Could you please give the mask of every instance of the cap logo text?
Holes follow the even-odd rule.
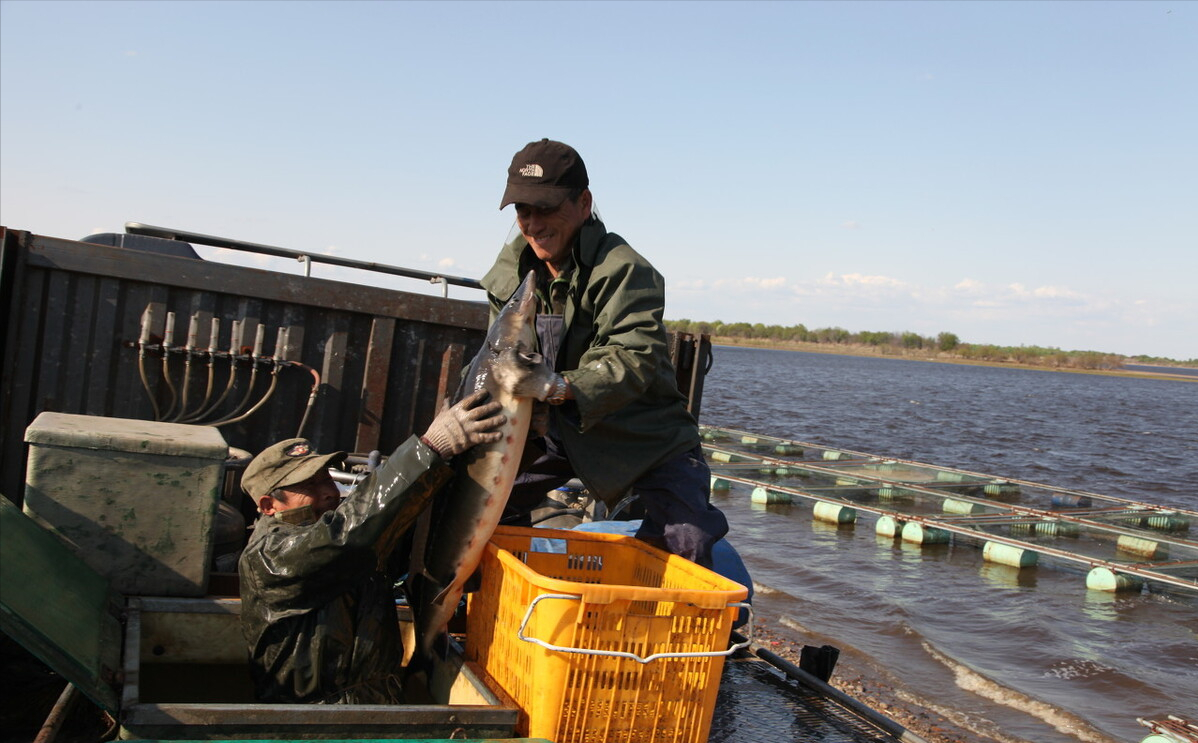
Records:
[[[535,163],[526,165],[519,171],[520,176],[540,178],[544,176],[544,171],[541,165]]]

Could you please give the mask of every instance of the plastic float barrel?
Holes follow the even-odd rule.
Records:
[[[1148,517],[1146,526],[1155,530],[1172,532],[1183,531],[1188,531],[1190,527],[1190,522],[1187,518],[1170,515],[1158,515]]]
[[[835,485],[841,487],[849,487],[861,485],[860,481],[855,478],[844,476],[838,476],[835,481]]]
[[[1080,533],[1080,529],[1078,525],[1074,523],[1051,520],[1046,520],[1035,525],[1035,532],[1041,535],[1074,538],[1078,537]]]
[[[728,480],[712,476],[711,481],[710,488],[712,492],[726,492],[730,490],[732,484]]]
[[[900,463],[895,460],[884,460],[874,465],[875,469],[882,471],[893,471],[898,469],[901,467]]]
[[[1004,480],[994,480],[984,486],[983,491],[988,496],[1007,497],[1017,495],[1021,492],[1020,485]]]
[[[1139,743],[1179,743],[1180,739],[1169,736],[1153,733],[1142,739]]]
[[[710,453],[710,458],[715,461],[729,463],[741,461],[753,461],[749,459],[730,452],[718,451],[714,451]]]
[[[838,504],[820,501],[814,506],[813,513],[814,518],[820,521],[837,524],[847,524],[855,522],[857,515],[856,509]]]
[[[785,467],[777,467],[772,470],[772,474],[779,477],[784,477],[788,476],[792,474],[791,470]]]
[[[1038,552],[995,542],[987,541],[983,549],[983,557],[986,561],[1018,568],[1034,566],[1038,564]]]
[[[946,544],[952,539],[949,531],[924,525],[918,522],[908,522],[903,526],[901,534],[903,541],[919,544]]]
[[[711,430],[704,430],[701,435],[704,440],[709,441],[716,441],[726,438],[722,433]]]
[[[967,481],[970,477],[963,473],[948,471],[938,471],[936,475],[936,480],[942,482],[951,482],[958,483]]]
[[[877,520],[875,528],[876,534],[880,536],[892,538],[901,534],[905,522],[892,516],[884,515]]]
[[[1116,547],[1120,551],[1150,559],[1155,559],[1165,556],[1166,549],[1156,541],[1127,535],[1120,535],[1117,540]]]
[[[943,501],[942,508],[943,512],[947,513],[973,515],[985,512],[985,507],[980,504],[948,498]]]
[[[885,486],[878,488],[877,495],[880,500],[893,500],[902,497],[907,494],[903,488],[890,486]]]
[[[848,458],[848,454],[844,452],[832,450],[825,450],[822,455],[823,460],[834,461]]]
[[[1095,567],[1087,574],[1086,585],[1087,589],[1111,592],[1138,591],[1142,589],[1144,581],[1140,577],[1114,571],[1106,567]]]
[[[788,504],[792,502],[790,494],[771,490],[764,487],[756,487],[752,492],[751,497],[751,501],[755,503],[766,504]]]
[[[774,452],[781,456],[797,456],[802,454],[803,452],[802,448],[794,445],[782,443],[784,444],[779,444],[774,447]]]
[[[1089,496],[1073,494],[1059,493],[1051,496],[1051,505],[1055,508],[1088,508],[1092,506],[1092,500]]]

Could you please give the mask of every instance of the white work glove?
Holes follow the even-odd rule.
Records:
[[[507,420],[501,412],[502,406],[496,401],[480,404],[488,395],[487,390],[479,390],[450,407],[446,407],[433,421],[421,440],[443,458],[447,459],[481,443],[492,443],[500,440],[502,433],[495,430]]]
[[[491,370],[493,378],[514,396],[544,400],[550,392],[555,380],[558,375],[545,365],[541,354],[533,352],[519,352],[514,348],[503,351]]]

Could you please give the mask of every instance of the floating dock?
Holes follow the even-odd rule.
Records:
[[[986,561],[1027,569],[1044,561],[1083,568],[1090,589],[1109,591],[1143,590],[1146,584],[1198,594],[1198,542],[1189,534],[1198,512],[916,462],[712,426],[701,426],[714,492],[749,489],[752,501],[763,504],[812,502],[814,519],[844,525],[855,523],[859,514],[873,515],[877,534],[918,544],[971,543],[981,547]]]

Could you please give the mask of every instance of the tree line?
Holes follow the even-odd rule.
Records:
[[[702,334],[748,343],[780,346],[806,344],[861,347],[882,355],[901,355],[931,358],[951,358],[964,360],[1024,364],[1057,368],[1100,370],[1120,369],[1127,359],[1121,355],[1091,351],[1065,351],[1058,348],[1031,346],[1003,346],[963,342],[954,332],[942,332],[933,337],[910,332],[876,331],[853,332],[840,327],[809,329],[803,324],[786,326],[739,322],[732,323],[683,320],[665,322],[668,329],[675,332]],[[1176,363],[1171,360],[1140,356],[1132,359],[1139,363]]]

